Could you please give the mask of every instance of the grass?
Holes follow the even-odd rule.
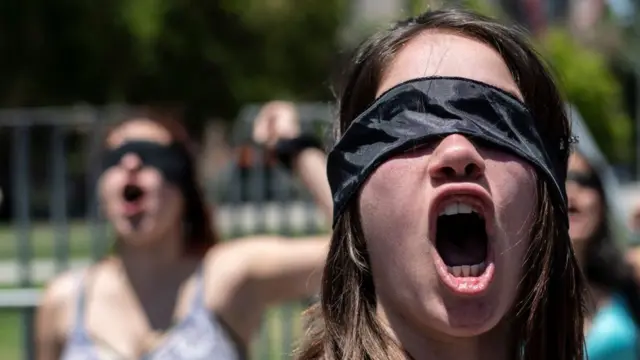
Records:
[[[12,310],[0,310],[0,358],[8,360],[22,360],[21,334],[20,332],[21,326],[20,313]]]
[[[91,256],[92,242],[93,237],[102,233],[107,238],[108,232],[105,227],[98,227],[94,229],[85,222],[80,221],[73,222],[64,227],[57,227],[48,223],[37,223],[29,227],[30,231],[27,233],[28,255],[34,258],[43,258],[47,259],[56,257],[56,236],[60,237],[62,242],[66,243],[65,246],[60,248],[72,258],[85,258]],[[14,225],[2,224],[0,227],[0,260],[6,260],[18,258],[20,254],[20,247],[26,244],[18,242],[24,240],[18,236],[22,236]]]
[[[56,258],[59,253],[63,253],[71,259],[91,258],[95,247],[99,253],[106,250],[112,237],[109,227],[104,225],[93,226],[83,221],[74,221],[63,227],[44,222],[32,224],[29,228],[26,239],[26,246],[17,227],[9,224],[0,224],[0,261],[20,259],[25,253],[20,247],[26,248],[27,259],[49,259]],[[305,234],[290,234],[294,237],[301,236]],[[249,234],[236,234],[240,236]],[[59,241],[63,246],[58,246]]]

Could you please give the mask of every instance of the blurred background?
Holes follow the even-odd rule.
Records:
[[[553,66],[566,97],[579,137],[601,160],[607,186],[615,193],[614,208],[622,231],[632,230],[628,221],[639,198],[636,183],[640,176],[640,12],[639,0],[488,0],[460,1],[376,0],[219,0],[215,1],[139,0],[80,1],[5,0],[0,3],[0,269],[0,359],[30,358],[33,309],[43,283],[62,270],[86,265],[104,255],[110,244],[109,230],[100,217],[94,193],[100,131],[110,121],[121,118],[138,105],[157,104],[186,107],[188,126],[200,143],[200,172],[211,202],[216,204],[218,226],[225,238],[264,232],[301,235],[328,231],[328,225],[310,198],[290,176],[251,142],[251,124],[262,102],[282,98],[298,102],[303,126],[325,136],[332,116],[330,83],[353,46],[373,31],[394,19],[446,4],[470,7],[528,28],[538,49]],[[254,359],[281,359],[300,333],[299,313],[305,304],[292,304],[269,311],[254,350]],[[626,236],[629,245],[635,236]]]

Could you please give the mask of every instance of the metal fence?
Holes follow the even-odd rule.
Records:
[[[5,328],[15,332],[21,326],[21,344],[15,344],[15,349],[0,350],[0,359],[14,358],[33,359],[33,319],[42,284],[57,274],[70,268],[84,267],[103,256],[110,243],[109,230],[99,213],[94,185],[99,174],[97,158],[101,149],[102,128],[110,121],[124,117],[131,109],[124,106],[112,106],[102,108],[82,107],[0,111],[0,147],[0,165],[5,170],[0,173],[0,189],[2,193],[0,239],[0,284],[5,290],[0,290],[0,310],[20,312],[20,319],[12,324],[5,324]],[[307,193],[286,171],[266,161],[264,151],[250,143],[251,124],[258,110],[258,105],[244,108],[235,124],[230,145],[235,149],[226,169],[207,182],[209,198],[217,204],[216,223],[226,239],[257,233],[275,233],[294,236],[326,231],[325,221]],[[253,352],[255,359],[285,359],[296,334],[300,331],[299,314],[305,304],[295,303],[268,311]],[[300,106],[303,125],[305,129],[322,127],[330,117],[328,106],[311,104]],[[246,151],[252,153],[247,163]]]

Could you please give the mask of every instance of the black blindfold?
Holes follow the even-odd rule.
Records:
[[[179,144],[175,143],[165,145],[149,141],[130,141],[125,143],[117,148],[105,151],[102,163],[103,171],[120,163],[122,157],[129,153],[136,154],[142,162],[143,166],[148,166],[157,169],[162,175],[165,180],[182,188],[189,186],[190,180],[194,175],[190,159],[186,149]]]
[[[345,210],[347,205],[356,195],[372,172],[389,159],[419,145],[438,140],[452,134],[460,134],[485,145],[515,155],[533,166],[542,180],[546,182],[563,222],[568,226],[567,205],[565,188],[566,172],[566,158],[570,139],[542,139],[536,130],[534,118],[524,104],[514,96],[498,88],[469,79],[444,77],[413,79],[387,91],[381,96],[350,125],[328,156],[327,172],[334,203],[334,226]]]

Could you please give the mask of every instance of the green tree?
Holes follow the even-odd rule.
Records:
[[[625,110],[622,85],[612,71],[608,58],[596,50],[581,43],[570,35],[569,31],[560,27],[553,27],[531,40],[547,61],[555,75],[566,99],[577,108],[604,154],[613,162],[628,162],[631,156],[632,124],[628,114]],[[498,8],[492,7],[484,0],[462,0],[460,5],[488,16],[506,19],[507,15]],[[410,9],[414,13],[426,10],[426,1],[409,0]]]
[[[68,0],[60,1],[30,0],[15,2],[3,2],[0,6],[0,52],[5,55],[0,58],[0,77],[4,86],[0,87],[0,106],[8,107],[74,104],[80,102],[99,104],[113,102],[160,102],[183,103],[212,115],[232,118],[242,103],[285,97],[295,100],[329,99],[326,80],[338,49],[338,31],[343,21],[347,2],[343,0],[275,1],[241,0],[204,1],[150,0]]]
[[[576,106],[604,154],[613,162],[620,162],[629,161],[632,155],[631,146],[633,132],[631,119],[624,109],[624,101],[621,84],[612,72],[607,58],[603,55],[582,45],[570,36],[566,30],[555,28],[546,32],[538,41],[540,50],[550,62],[557,75],[560,86],[569,102]]]

